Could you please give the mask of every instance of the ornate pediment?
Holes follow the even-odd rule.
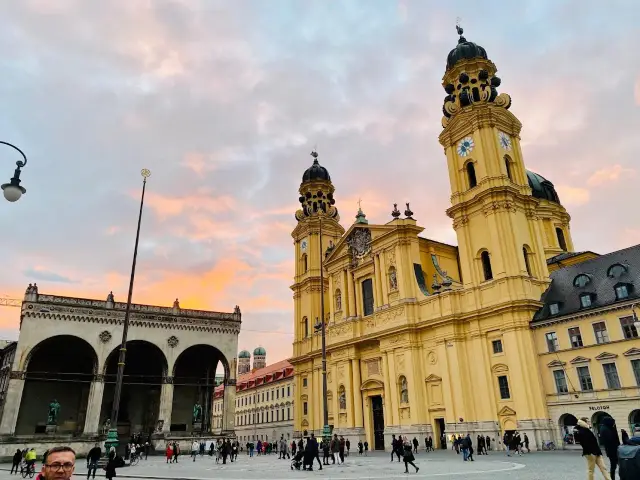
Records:
[[[619,355],[607,352],[604,352],[594,358],[597,360],[608,360],[617,358],[618,356]]]
[[[640,356],[640,348],[635,348],[635,347],[626,351],[623,355],[628,357],[631,356]]]
[[[372,238],[370,229],[366,228],[357,228],[350,233],[346,240],[351,256],[352,264],[356,265],[368,255],[371,251],[371,246]]]
[[[427,382],[437,382],[442,381],[442,378],[434,374],[430,374],[425,380]]]
[[[498,416],[511,416],[516,414],[516,412],[514,410],[507,406],[505,406],[498,412]]]
[[[558,360],[554,360],[546,365],[549,367],[561,367],[567,364],[565,363],[567,362],[562,362]]]
[[[586,363],[590,362],[591,359],[582,356],[578,356],[576,357],[570,361],[571,364],[575,364]]]

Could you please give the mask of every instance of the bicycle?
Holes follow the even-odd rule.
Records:
[[[130,455],[130,466],[134,466],[138,464],[140,459],[140,455],[137,453]]]
[[[548,451],[552,451],[556,450],[556,446],[554,442],[552,441],[543,441],[542,446],[542,450]]]
[[[28,478],[33,478],[35,474],[35,465],[34,463],[28,464],[26,462],[22,462],[20,472],[23,478],[27,478],[28,475],[30,477]]]

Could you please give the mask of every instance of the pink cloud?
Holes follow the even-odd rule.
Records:
[[[590,198],[590,194],[589,190],[582,188],[578,187],[574,187],[566,185],[556,185],[556,188],[562,201],[564,206],[580,206],[585,204],[589,202]]]
[[[618,181],[621,175],[628,177],[634,177],[636,173],[634,169],[624,168],[619,164],[609,166],[605,167],[595,172],[588,178],[587,183],[590,186],[600,186],[605,184],[614,183]]]

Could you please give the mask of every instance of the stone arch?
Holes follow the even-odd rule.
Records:
[[[640,409],[636,409],[632,411],[631,411],[629,415],[628,421],[629,425],[629,431],[631,434],[634,430],[635,425],[636,426],[640,427]]]
[[[504,373],[508,373],[509,371],[508,366],[504,364],[495,364],[491,369],[492,373],[497,374]]]
[[[384,385],[382,381],[375,379],[369,379],[362,383],[361,388],[360,386],[361,391],[372,390],[384,389]]]
[[[215,389],[215,377],[218,364],[222,364],[224,371],[224,380],[225,386],[232,377],[230,362],[219,348],[209,344],[195,344],[189,346],[178,354],[172,368],[171,375],[174,388],[172,405],[171,424],[171,430],[187,432],[196,430],[206,432],[211,430],[212,395]],[[230,407],[235,409],[236,401]]]
[[[25,384],[19,407],[15,433],[21,435],[44,434],[48,420],[48,405],[55,399],[60,406],[58,416],[55,420],[57,425],[57,432],[67,434],[79,434],[83,432],[91,385],[97,372],[99,361],[97,352],[91,344],[79,336],[66,334],[52,336],[41,341],[32,347],[21,362],[25,375]]]
[[[160,401],[160,394],[163,382],[167,382],[168,362],[166,355],[158,345],[148,340],[135,340],[127,341],[122,391],[119,405],[118,426],[120,433],[125,435],[136,432],[149,434],[155,431],[159,417]],[[103,369],[105,384],[100,419],[101,426],[111,415],[120,349],[118,344],[107,356]]]
[[[602,411],[596,411],[592,416],[591,420],[592,428],[597,437],[599,438],[599,433],[602,422],[605,418],[612,418],[610,414],[606,412]]]

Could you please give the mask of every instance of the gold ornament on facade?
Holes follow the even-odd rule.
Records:
[[[434,351],[430,351],[427,356],[428,363],[432,365],[435,365],[437,362],[437,356],[435,352]]]

